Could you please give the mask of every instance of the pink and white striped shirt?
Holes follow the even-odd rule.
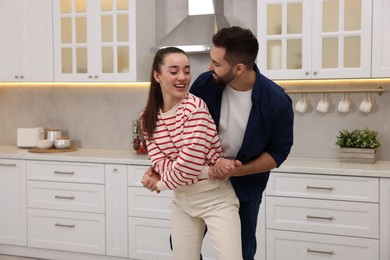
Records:
[[[215,124],[204,101],[188,92],[185,97],[176,106],[166,113],[159,112],[155,131],[151,140],[149,140],[145,137],[149,155],[154,169],[160,174],[161,180],[157,185],[159,190],[174,189],[193,184],[208,178],[208,172],[209,166],[214,164],[218,159],[223,157],[222,151]]]

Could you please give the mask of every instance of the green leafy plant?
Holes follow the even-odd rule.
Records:
[[[378,133],[372,129],[366,128],[361,130],[356,130],[350,131],[346,129],[344,129],[340,131],[338,136],[337,137],[336,145],[340,146],[342,148],[359,148],[374,149],[380,147],[381,143],[378,137]]]

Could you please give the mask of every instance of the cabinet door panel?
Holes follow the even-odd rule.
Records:
[[[27,0],[23,0],[23,5],[20,11],[21,15],[21,59],[20,72],[23,80],[30,81],[53,81],[53,40],[52,36],[53,32],[52,9],[52,0],[37,0],[33,1]]]
[[[2,41],[0,51],[0,81],[11,81],[20,80],[15,77],[19,77],[19,64],[20,60],[19,43],[20,32],[19,31],[19,24],[18,13],[20,4],[19,1],[12,0],[8,1],[1,1],[0,16],[1,18],[0,29]]]
[[[169,240],[170,232],[170,220],[162,219],[154,219],[142,218],[128,217],[129,227],[129,257],[136,259],[146,259],[172,260],[172,254],[170,248]]]
[[[296,79],[311,78],[311,11],[312,1],[302,0],[295,1],[268,0],[266,1],[258,1],[257,5],[258,9],[258,37],[260,48],[257,62],[262,73],[273,79]]]
[[[17,160],[10,160],[0,159],[0,244],[23,245],[27,245],[26,208],[26,172],[25,161]]]
[[[390,16],[387,14],[390,9],[390,1],[386,0],[374,0],[373,5],[373,23],[372,56],[372,77],[390,77],[390,48],[387,46],[390,46],[390,36],[389,32],[390,24]]]
[[[390,249],[389,245],[390,237],[390,179],[386,178],[381,178],[380,183],[380,228],[381,232],[380,233],[380,260],[386,260],[390,259]]]
[[[312,70],[314,78],[358,78],[371,76],[371,53],[366,50],[371,50],[372,0],[340,0],[326,1],[322,0],[320,1],[313,1],[313,27],[312,32],[313,42]]]
[[[105,169],[106,202],[106,251],[107,255],[122,257],[128,257],[128,226],[127,203],[127,165],[122,165],[106,164]]]

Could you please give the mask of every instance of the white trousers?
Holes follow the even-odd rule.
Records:
[[[174,192],[172,200],[172,208],[171,226],[173,249],[173,260],[200,260],[201,248],[206,225],[218,260],[238,260],[242,259],[241,239],[241,228],[239,214],[239,202],[229,179],[219,187],[198,193],[190,194],[183,192]]]

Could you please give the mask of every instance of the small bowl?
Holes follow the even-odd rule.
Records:
[[[54,142],[54,144],[55,148],[59,149],[63,149],[71,147],[70,146],[70,141],[68,137],[61,137],[57,138]]]
[[[38,140],[36,141],[36,145],[38,149],[48,149],[52,147],[53,145],[53,141],[51,140],[44,139],[42,140]]]

